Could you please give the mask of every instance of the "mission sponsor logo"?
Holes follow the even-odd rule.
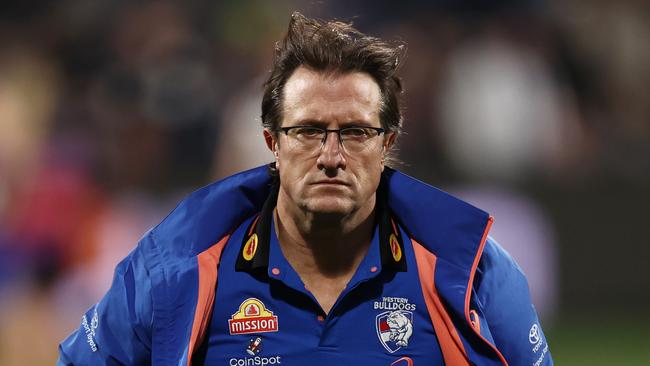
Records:
[[[278,317],[273,314],[273,312],[267,309],[263,302],[255,298],[248,298],[241,303],[237,312],[236,311],[228,321],[230,334],[232,335],[256,333],[274,332],[278,332]]]

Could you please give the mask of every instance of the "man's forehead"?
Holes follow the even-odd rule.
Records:
[[[285,85],[283,103],[285,117],[292,119],[300,119],[327,120],[331,118],[338,119],[361,119],[371,123],[378,118],[381,96],[379,87],[372,77],[366,73],[358,72],[343,73],[314,71],[304,67],[299,67],[289,79]]]

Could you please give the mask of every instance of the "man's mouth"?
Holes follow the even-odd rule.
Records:
[[[339,185],[344,186],[348,186],[350,185],[346,182],[342,180],[334,179],[328,179],[324,180],[319,180],[315,182],[312,182],[311,185],[330,185],[334,186]]]

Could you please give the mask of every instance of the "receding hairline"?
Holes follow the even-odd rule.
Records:
[[[363,110],[368,111],[368,107],[372,108],[371,113],[360,113],[358,121],[370,122],[375,119],[381,124],[382,95],[380,86],[369,73],[361,71],[330,72],[324,73],[314,69],[300,66],[296,69],[286,82],[282,92],[281,108],[279,126],[283,124],[288,114],[297,107],[308,106],[313,102],[336,103],[345,102],[346,99],[337,99],[338,96],[349,99],[349,105],[357,106]],[[296,80],[296,73],[304,72],[305,79]],[[331,86],[331,90],[327,85],[319,84],[312,84],[314,81],[318,83],[324,81]],[[341,79],[351,77],[345,81]]]
[[[356,74],[361,75],[368,80],[372,81],[376,93],[377,99],[376,111],[377,117],[382,125],[381,116],[381,110],[385,103],[383,94],[380,85],[374,77],[370,73],[363,70],[343,70],[339,68],[333,67],[325,69],[318,69],[305,64],[301,64],[293,70],[293,71],[285,81],[280,98],[280,114],[281,118],[279,122],[280,126],[286,115],[286,96],[288,87],[296,74],[301,69],[319,78],[333,80],[343,77]]]

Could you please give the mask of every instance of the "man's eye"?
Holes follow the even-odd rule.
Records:
[[[367,137],[369,134],[366,128],[348,128],[343,130],[342,129],[341,133],[343,136],[352,137]]]
[[[303,127],[305,128],[298,128],[294,129],[296,135],[303,137],[317,137],[321,135],[322,135],[322,130],[315,128]]]

